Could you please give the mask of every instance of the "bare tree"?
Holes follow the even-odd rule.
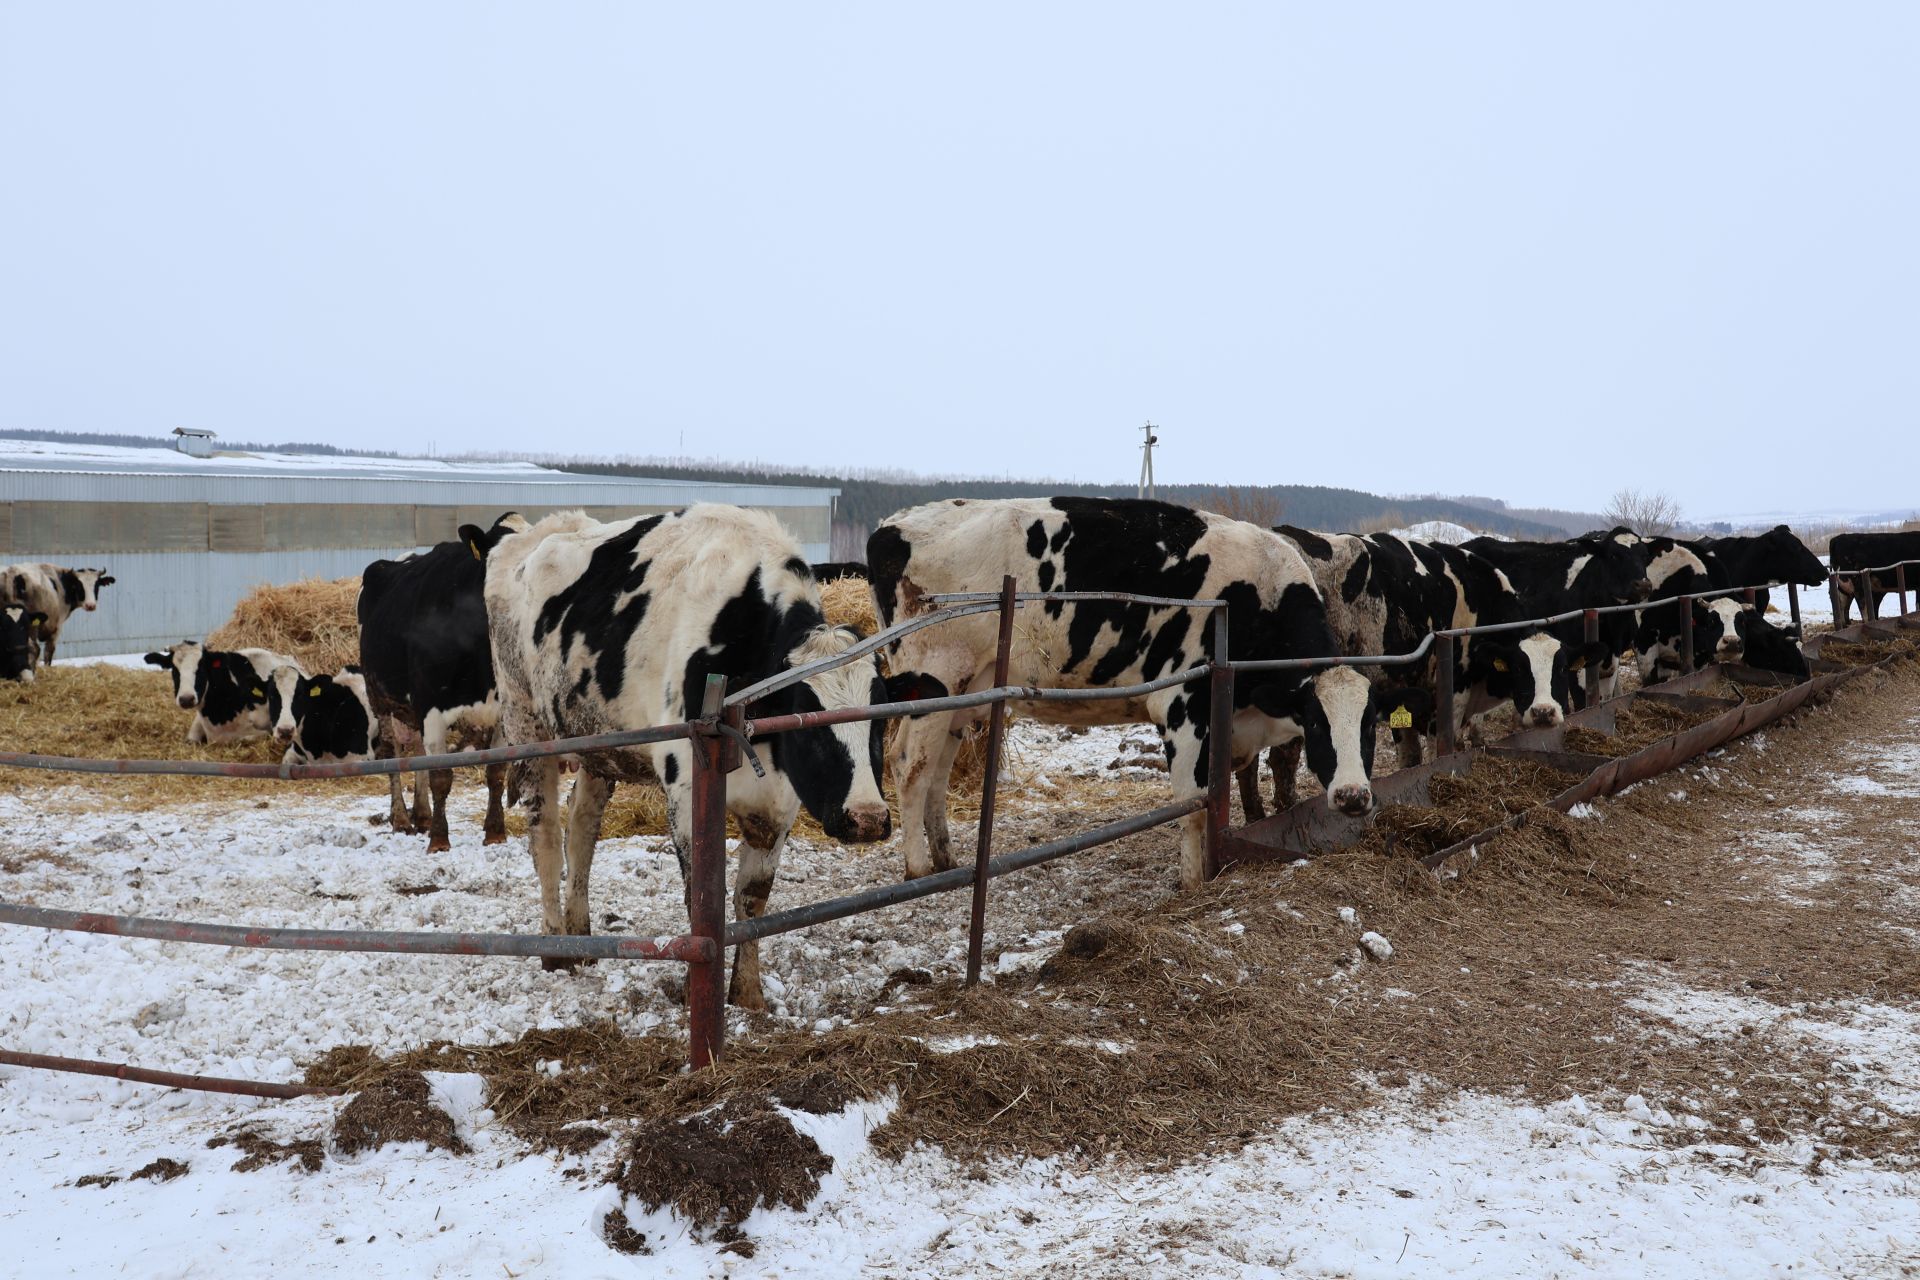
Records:
[[[1603,514],[1603,519],[1610,526],[1624,526],[1645,537],[1658,537],[1670,535],[1678,525],[1682,511],[1677,500],[1664,491],[1645,493],[1633,488],[1625,488],[1615,492]]]
[[[1224,486],[1205,496],[1204,508],[1224,516],[1269,528],[1283,523],[1285,504],[1270,488],[1255,486]]]

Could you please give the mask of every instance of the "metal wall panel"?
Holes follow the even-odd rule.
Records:
[[[124,550],[163,551],[205,551],[208,547],[209,513],[205,503],[15,501],[12,505],[12,525],[9,547],[14,552],[30,548],[53,555]]]
[[[345,548],[372,548],[402,545],[415,538],[416,510],[412,505],[325,503],[276,504],[265,508],[265,534],[263,551]]]
[[[265,508],[255,504],[239,505],[216,505],[209,510],[209,549],[216,552],[258,552],[265,549]]]

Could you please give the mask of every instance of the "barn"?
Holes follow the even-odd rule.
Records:
[[[453,538],[460,523],[488,524],[505,509],[532,517],[578,507],[603,520],[663,512],[706,500],[762,509],[776,516],[816,560],[826,560],[836,489],[579,475],[526,463],[224,451],[203,432],[181,432],[178,449],[75,444],[67,441],[0,440],[0,564],[43,561],[108,568],[116,580],[95,613],[75,622],[60,638],[61,657],[133,653],[204,635],[224,621],[243,594],[259,584],[358,575],[372,559],[394,557]]]

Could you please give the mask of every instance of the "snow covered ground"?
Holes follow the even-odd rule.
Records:
[[[976,1178],[933,1149],[893,1162],[869,1152],[864,1137],[887,1113],[885,1099],[825,1117],[788,1113],[836,1162],[806,1209],[760,1209],[743,1226],[760,1251],[745,1259],[696,1240],[667,1214],[623,1206],[656,1251],[627,1258],[603,1244],[598,1226],[620,1193],[578,1173],[580,1158],[528,1153],[488,1112],[477,1076],[435,1076],[434,1092],[474,1151],[462,1157],[416,1145],[327,1160],[319,1171],[233,1172],[234,1150],[205,1144],[245,1123],[284,1140],[325,1132],[341,1101],[262,1102],[0,1067],[0,1274],[480,1276],[1272,1276],[1900,1276],[1920,1272],[1920,1174],[1859,1159],[1806,1170],[1814,1149],[1800,1137],[1756,1151],[1687,1140],[1690,1122],[1629,1095],[1540,1105],[1407,1083],[1363,1115],[1296,1118],[1240,1150],[1161,1173],[1084,1160],[1001,1161]],[[607,1017],[636,1032],[684,1016],[660,991],[665,967],[604,964],[576,974],[547,974],[528,961],[259,952],[0,928],[0,1046],[205,1073],[287,1081],[333,1044],[505,1041],[527,1030]],[[534,880],[520,843],[480,848],[472,787],[454,790],[455,850],[434,856],[366,820],[385,805],[364,795],[315,795],[124,813],[89,809],[82,791],[0,796],[0,897],[222,923],[529,931],[537,921]],[[931,899],[890,940],[843,927],[771,941],[765,955],[776,1019],[800,1027],[848,1016],[902,964],[954,970],[965,912]],[[1898,1004],[1801,1011],[1663,985],[1651,971],[1628,1003],[1701,1037],[1770,1019],[1845,1054],[1874,1079],[1888,1111],[1920,1110],[1920,1015]],[[1073,777],[1154,776],[1143,729],[1072,732],[1018,723],[1010,774],[1029,800]],[[658,839],[606,841],[596,862],[595,925],[648,934],[681,926],[678,869]],[[782,866],[775,907],[891,878],[897,853],[796,844]],[[1010,890],[988,955],[1045,956],[1058,934],[1026,930]],[[161,1156],[190,1166],[173,1182],[126,1179]],[[1912,776],[1915,745],[1890,743],[1881,775]],[[1808,822],[1803,863],[1815,873],[1823,823]],[[1834,779],[1867,775],[1865,762],[1836,759]],[[1045,900],[1035,918],[1070,921]]]

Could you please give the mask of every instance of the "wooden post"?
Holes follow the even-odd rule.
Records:
[[[1801,613],[1798,583],[1790,581],[1787,585],[1789,593],[1790,616],[1792,625],[1797,636],[1801,629]]]
[[[1681,648],[1682,652],[1682,673],[1687,673],[1695,670],[1695,647],[1694,624],[1692,611],[1693,599],[1690,595],[1682,595],[1678,599],[1680,614]]]
[[[1456,636],[1441,632],[1436,638],[1436,726],[1437,732],[1436,755],[1442,757],[1453,753],[1457,748],[1455,727],[1455,684]]]
[[[1006,710],[1005,701],[996,701],[991,705],[973,884],[966,985],[976,985],[980,977],[988,890],[988,865],[990,860],[998,778],[1000,774]],[[1016,607],[1016,586],[1014,577],[1008,575],[1003,578],[994,682],[996,688],[1006,687],[1009,679],[1010,655]]]
[[[1231,821],[1234,690],[1233,672],[1230,664],[1227,607],[1223,604],[1213,610],[1209,682],[1210,706],[1208,737],[1208,789],[1206,814],[1204,877],[1210,879],[1217,875],[1222,864],[1225,836]]]
[[[1862,622],[1878,617],[1878,607],[1872,596],[1873,586],[1872,573],[1864,568],[1858,575],[1858,591]]]
[[[1906,561],[1896,565],[1896,587],[1899,597],[1899,613],[1902,617],[1908,612],[1907,605],[1907,594]]]
[[[687,965],[687,996],[690,1042],[689,1059],[692,1069],[707,1068],[720,1058],[724,1037],[727,957],[724,945],[726,920],[726,781],[728,740],[711,730],[697,730],[692,737],[692,833],[687,893],[691,934],[714,939],[715,959]],[[725,677],[715,674],[708,675],[701,716],[716,717],[722,713],[725,690]]]
[[[1590,707],[1600,702],[1599,690],[1603,661],[1596,661],[1588,656],[1585,673],[1586,705]],[[1599,642],[1599,614],[1597,609],[1589,608],[1583,613],[1583,640],[1590,647]]]

